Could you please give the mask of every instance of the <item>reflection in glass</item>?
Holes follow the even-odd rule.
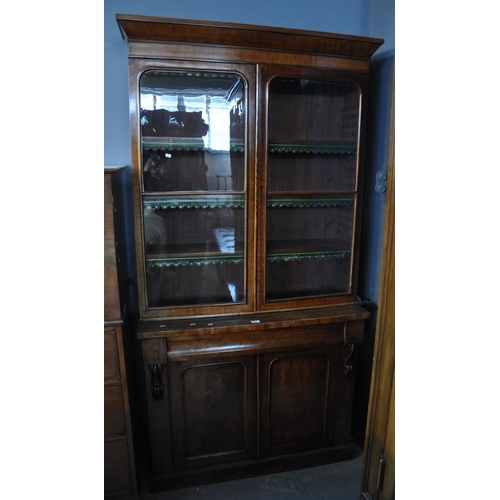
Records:
[[[244,251],[245,245],[245,88],[242,80],[237,74],[163,71],[147,71],[140,79],[140,95],[143,169],[144,246],[146,257],[146,272],[149,307],[157,307],[242,303],[246,300]]]
[[[216,190],[242,191],[244,186],[245,89],[242,79],[236,74],[157,71],[148,71],[141,77],[140,97],[143,158],[144,192]]]

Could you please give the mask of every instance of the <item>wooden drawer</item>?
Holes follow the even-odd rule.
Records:
[[[123,495],[131,491],[132,487],[130,464],[129,458],[128,443],[126,439],[121,439],[104,442],[104,460],[105,464],[104,473],[104,495]]]
[[[115,379],[120,378],[120,371],[118,353],[118,349],[116,335],[116,331],[104,331],[104,375],[105,379]]]
[[[104,389],[104,432],[105,436],[118,435],[123,435],[126,431],[125,423],[124,404],[123,400],[122,389],[120,385],[107,385]]]

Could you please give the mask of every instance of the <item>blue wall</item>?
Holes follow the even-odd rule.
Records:
[[[359,295],[363,298],[378,303],[382,254],[383,236],[385,217],[385,196],[375,193],[376,174],[384,168],[386,172],[389,159],[389,138],[390,134],[393,78],[395,49],[394,26],[395,21],[394,12],[394,0],[372,0],[370,6],[369,29],[369,35],[375,37],[382,38],[386,40],[373,57],[371,65],[367,143],[367,157],[365,173],[365,190],[359,285]]]

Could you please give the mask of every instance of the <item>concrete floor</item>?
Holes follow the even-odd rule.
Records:
[[[162,492],[152,494],[147,491],[147,485],[143,482],[141,496],[143,500],[275,500],[358,500],[360,487],[363,457],[361,451],[358,456],[353,460],[293,471],[219,483]]]

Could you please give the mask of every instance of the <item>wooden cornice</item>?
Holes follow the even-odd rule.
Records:
[[[116,18],[123,37],[127,42],[144,42],[167,43],[199,44],[260,50],[290,52],[298,52],[318,55],[344,57],[365,60],[369,60],[384,41],[380,39],[323,32],[241,24],[154,17],[117,14]]]

